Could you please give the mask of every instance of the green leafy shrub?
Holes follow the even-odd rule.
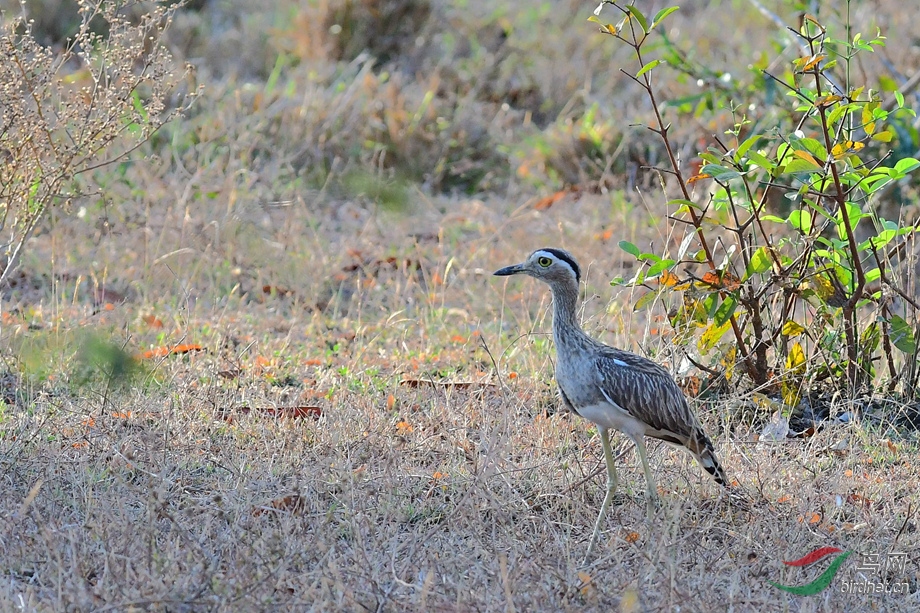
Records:
[[[854,81],[854,58],[884,45],[884,37],[836,39],[813,16],[806,16],[797,32],[803,54],[778,76],[763,69],[759,88],[724,90],[682,110],[696,114],[729,108],[735,121],[699,157],[698,165],[690,171],[678,161],[652,76],[662,74],[667,59],[680,59],[672,44],[656,45],[664,57],[650,58],[648,48],[656,27],[678,7],[664,8],[651,20],[635,7],[603,2],[592,19],[604,32],[632,48],[639,67],[633,72],[623,72],[647,93],[657,121],[649,128],[661,137],[669,156],[667,167],[656,169],[668,179],[670,220],[687,230],[676,252],[650,253],[624,241],[620,246],[640,262],[634,278],[614,282],[649,289],[633,306],[648,309],[659,297],[670,305],[669,317],[678,344],[709,363],[724,378],[745,374],[758,389],[777,392],[788,407],[798,406],[803,388],[822,380],[849,396],[864,391],[885,372],[890,390],[900,383],[907,394],[916,394],[916,368],[904,370],[898,364],[917,364],[918,303],[899,275],[914,249],[915,226],[902,219],[882,219],[875,205],[884,192],[902,183],[920,164],[897,142],[914,137],[904,128],[914,116],[901,94],[892,88],[892,103],[886,106],[879,91]],[[756,122],[743,113],[754,101],[773,105]],[[606,3],[621,14],[617,24],[608,23],[599,16]],[[700,185],[709,188],[701,199],[692,193]],[[774,88],[785,95],[770,98]]]

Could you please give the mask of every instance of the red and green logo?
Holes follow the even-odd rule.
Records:
[[[782,562],[786,565],[797,567],[807,567],[833,554],[838,554],[824,572],[811,582],[800,586],[783,585],[772,581],[767,581],[776,588],[798,595],[805,596],[815,595],[828,587],[845,560],[852,552],[843,550],[833,547],[821,547],[796,560]]]

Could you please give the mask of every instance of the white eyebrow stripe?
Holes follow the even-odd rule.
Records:
[[[567,267],[571,271],[572,275],[577,277],[576,273],[572,267],[569,263],[550,252],[542,250],[538,250],[533,254],[540,257],[547,257],[558,263],[563,265]]]

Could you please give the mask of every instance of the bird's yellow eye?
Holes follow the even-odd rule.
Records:
[[[545,257],[540,257],[538,260],[538,264],[542,267],[548,267],[552,264],[552,260],[550,258],[543,256]]]

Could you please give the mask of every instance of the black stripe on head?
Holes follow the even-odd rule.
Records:
[[[550,253],[554,256],[570,265],[575,274],[577,282],[580,282],[581,273],[579,265],[571,254],[564,250],[553,248],[545,248],[539,250]]]

